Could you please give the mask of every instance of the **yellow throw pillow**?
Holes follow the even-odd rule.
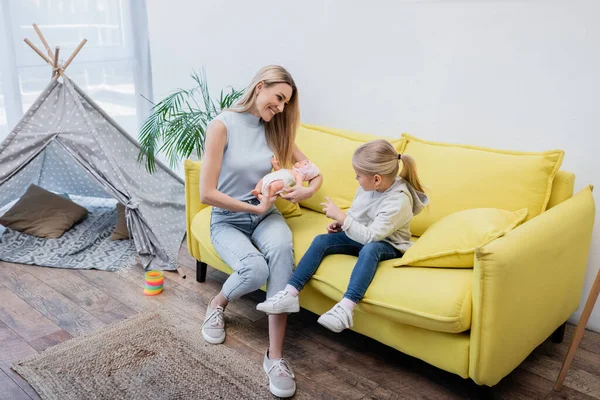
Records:
[[[515,212],[492,208],[480,208],[457,212],[443,218],[432,225],[406,252],[397,262],[395,266],[407,265],[417,267],[434,267],[471,268],[474,264],[474,253],[476,249],[502,236],[523,222],[528,214],[527,207]]]
[[[85,208],[62,196],[58,195],[32,184],[21,198],[0,218],[0,224],[8,228],[30,235],[45,238],[59,238],[78,221],[87,216],[88,212]]]
[[[411,231],[413,235],[420,236],[434,223],[444,217],[458,211],[476,208],[496,208],[513,211],[525,208],[529,210],[526,220],[533,218],[545,210],[551,194],[553,180],[559,169],[565,153],[560,150],[541,152],[528,152],[506,151],[476,147],[426,141],[404,134],[405,139],[403,153],[413,156],[416,160],[418,175],[424,186],[429,199],[429,206],[411,221]]]
[[[301,216],[302,212],[299,205],[286,200],[278,196],[277,195],[277,199],[275,203],[276,208],[280,211],[284,218],[289,218]]]
[[[320,190],[310,198],[300,202],[300,205],[322,213],[321,203],[325,201],[325,197],[330,197],[334,203],[343,209],[349,208],[354,198],[358,185],[352,165],[352,157],[357,147],[366,142],[382,138],[374,135],[359,133],[314,125],[300,124],[297,132],[296,143],[298,147],[320,170],[323,177],[323,184]],[[400,151],[403,139],[399,138],[394,139],[386,138]]]

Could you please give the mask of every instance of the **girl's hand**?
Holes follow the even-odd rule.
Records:
[[[346,215],[337,205],[336,206],[328,196],[324,198],[328,201],[320,204],[323,206],[323,211],[326,215],[328,217],[335,220],[343,225],[344,221],[345,221]]]
[[[342,229],[341,225],[336,221],[334,221],[327,226],[327,229],[328,233],[336,233],[341,231]]]
[[[312,188],[297,185],[295,186],[282,189],[281,197],[295,204],[303,200],[310,198],[314,192]]]
[[[274,196],[270,197],[266,195],[263,195],[260,201],[260,204],[256,206],[256,214],[263,214],[267,212],[275,202],[278,196]]]

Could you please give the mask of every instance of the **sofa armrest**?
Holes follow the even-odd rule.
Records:
[[[578,308],[586,270],[595,214],[595,208],[591,186],[567,200],[518,227],[504,236],[478,249],[475,257],[473,291],[473,305],[469,375],[477,384],[493,386],[520,364],[523,360]]]
[[[200,161],[192,161],[187,158],[184,162],[185,180],[185,194],[186,216],[187,242],[189,254],[199,261],[200,259],[200,250],[198,242],[194,237],[191,230],[191,224],[195,215],[207,206],[201,203],[200,198],[200,174],[202,162]]]

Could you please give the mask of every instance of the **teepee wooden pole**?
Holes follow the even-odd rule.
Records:
[[[49,56],[52,61],[55,61],[51,50],[46,40],[41,31],[37,25],[38,24],[33,24],[33,27],[39,37],[47,52]]]
[[[58,68],[58,64],[59,48],[57,45],[55,49],[54,59],[54,63],[52,73],[52,77],[54,80],[55,76],[57,78],[61,74],[59,69]]]
[[[24,41],[42,58],[50,65],[52,66],[53,65],[52,61],[37,48],[29,39],[25,38]]]
[[[69,58],[63,65],[62,67],[63,71],[68,67],[74,58],[79,52],[83,46],[84,46],[87,41],[87,39],[83,39],[81,42],[74,51]]]
[[[59,47],[57,45],[53,54],[49,45],[37,24],[33,24],[33,27],[37,35],[38,35],[48,54],[48,57],[27,38],[24,39],[25,43],[52,67],[52,80],[55,80],[64,75],[64,71],[70,64],[80,51],[87,41],[87,39],[83,39],[63,65],[58,64]]]

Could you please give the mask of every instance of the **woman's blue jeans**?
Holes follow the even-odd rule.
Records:
[[[264,214],[259,215],[243,212],[236,212],[215,207],[212,210],[210,229],[210,234],[215,250],[224,262],[231,267],[234,271],[223,285],[222,292],[228,300],[234,300],[244,295],[261,288],[267,282],[267,296],[272,296],[284,288],[292,273],[294,262],[292,234],[281,213],[274,206]],[[258,204],[258,200],[247,201],[252,204]]]

